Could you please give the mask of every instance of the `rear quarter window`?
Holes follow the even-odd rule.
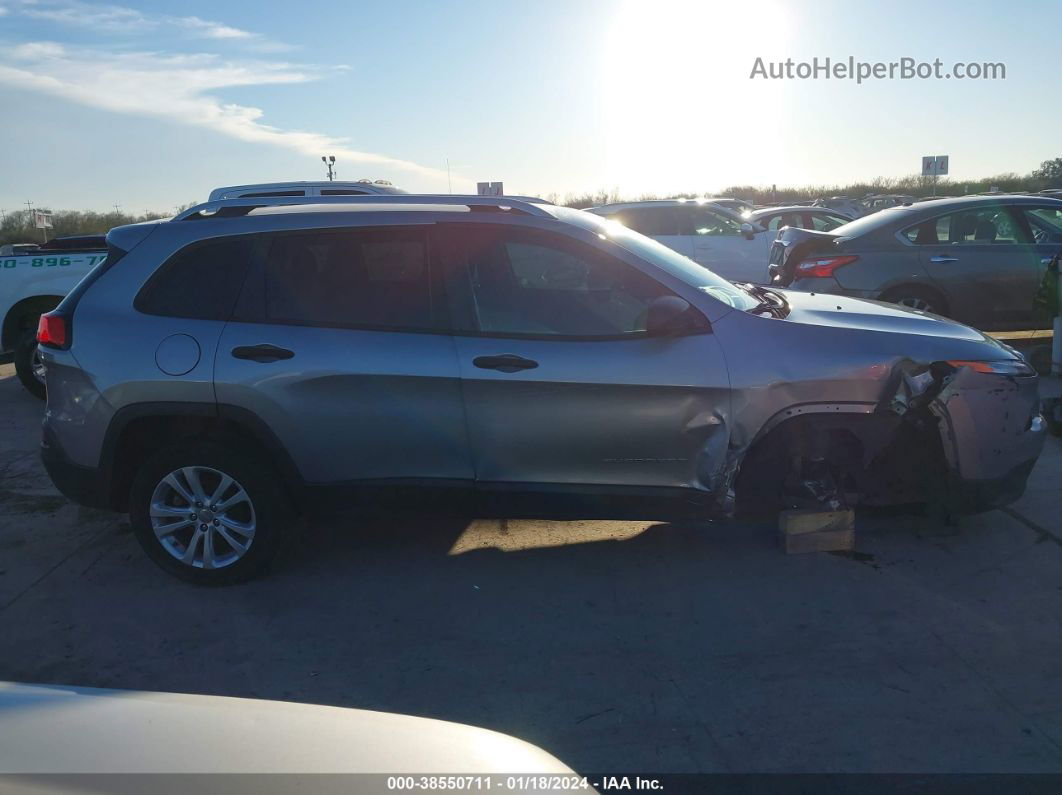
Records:
[[[172,256],[159,268],[137,295],[133,305],[137,310],[148,314],[206,320],[229,320],[245,277],[253,244],[252,239],[244,237],[198,242],[182,249]]]

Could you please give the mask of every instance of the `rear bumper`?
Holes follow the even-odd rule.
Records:
[[[46,428],[41,445],[41,457],[43,465],[56,488],[70,500],[84,506],[105,510],[112,510],[109,499],[109,492],[99,470],[95,468],[81,466],[70,462],[63,453],[61,449]]]

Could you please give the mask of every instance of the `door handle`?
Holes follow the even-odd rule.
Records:
[[[1039,262],[1043,265],[1047,265],[1051,264],[1054,259],[1053,255],[1048,257],[1042,257]]]
[[[473,365],[478,368],[496,370],[507,373],[515,372],[528,369],[538,368],[538,362],[511,354],[502,355],[476,357],[473,361]]]
[[[294,355],[294,351],[269,344],[260,344],[252,346],[239,346],[232,349],[231,354],[234,358],[251,360],[262,363],[272,362],[278,360],[291,359]]]
[[[938,255],[930,258],[930,262],[935,263],[944,263],[955,262],[959,260],[955,257],[948,256],[942,255]]]

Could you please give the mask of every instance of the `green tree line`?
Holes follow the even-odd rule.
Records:
[[[1024,192],[1035,193],[1045,189],[1062,188],[1062,157],[1042,162],[1041,167],[1028,174],[1006,173],[974,180],[955,180],[940,177],[934,189],[932,178],[915,175],[896,178],[880,177],[870,181],[845,184],[826,184],[785,187],[742,185],[732,185],[710,193],[700,192],[675,193],[664,196],[652,194],[625,196],[615,189],[577,194],[571,193],[562,196],[554,193],[544,197],[555,203],[576,208],[582,208],[623,201],[640,201],[664,198],[695,198],[704,196],[733,197],[759,204],[808,201],[818,198],[841,196],[860,199],[870,194],[902,194],[920,198],[933,196],[958,196],[981,193],[996,189],[1002,192]]]
[[[44,208],[34,208],[42,211],[51,212],[53,228],[46,230],[48,239],[59,237],[79,235],[106,234],[110,229],[118,226],[161,218],[171,214],[157,213],[146,213],[138,215],[114,211],[108,212],[65,210],[51,210]],[[11,243],[39,243],[44,241],[44,230],[34,228],[32,213],[28,210],[5,211],[0,219],[0,245]]]
[[[869,194],[901,194],[927,198],[935,192],[937,196],[959,196],[986,192],[995,189],[1005,192],[1035,192],[1051,188],[1062,188],[1062,157],[1043,162],[1039,168],[1028,174],[1006,173],[975,180],[940,179],[934,188],[931,178],[914,175],[896,178],[878,178],[872,181],[846,184],[828,184],[787,187],[740,185],[729,186],[717,191],[676,193],[665,196],[650,194],[624,196],[616,189],[582,193],[550,194],[545,197],[554,203],[576,208],[584,208],[609,203],[666,198],[695,198],[703,196],[727,196],[740,198],[758,204],[807,201],[822,197],[843,196],[859,199]],[[58,210],[52,212],[53,229],[48,230],[49,239],[60,236],[102,234],[116,226],[167,217],[169,213],[146,213],[139,215],[117,212]],[[5,212],[0,222],[0,244],[43,241],[42,231],[33,227],[32,217],[28,209]]]

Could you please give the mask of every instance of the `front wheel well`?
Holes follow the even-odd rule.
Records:
[[[884,411],[867,414],[808,414],[787,419],[755,441],[745,454],[733,482],[736,513],[745,515],[775,512],[785,507],[793,485],[806,461],[824,461],[838,488],[854,504],[886,505],[924,502],[931,498],[943,475],[944,467],[942,440],[936,425],[922,416],[902,416]]]
[[[284,461],[279,461],[271,445],[261,439],[257,433],[235,420],[215,416],[178,414],[138,416],[123,425],[110,447],[107,458],[110,463],[110,478],[109,501],[114,510],[127,511],[130,491],[138,468],[160,449],[179,443],[200,440],[235,447],[244,453],[267,464],[276,472],[279,482],[284,483],[288,498],[293,506],[298,504],[298,484],[291,478]]]

